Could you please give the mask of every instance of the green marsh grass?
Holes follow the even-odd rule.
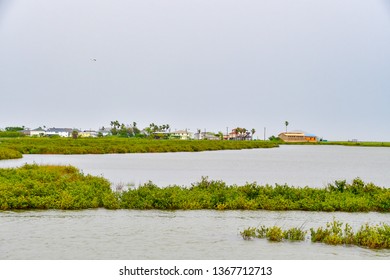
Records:
[[[216,210],[272,210],[279,211],[284,210],[321,211],[368,212],[366,211],[385,212],[390,212],[390,189],[376,186],[371,183],[365,183],[359,178],[354,179],[350,184],[345,181],[337,181],[323,189],[291,187],[286,185],[262,186],[255,183],[248,183],[242,186],[228,185],[224,181],[210,180],[206,177],[188,187],[174,185],[163,188],[158,187],[152,181],[137,187],[126,189],[116,192],[110,189],[110,184],[106,179],[82,174],[75,167],[48,167],[32,165],[27,165],[20,168],[0,169],[0,198],[3,205],[2,209],[39,208],[69,208],[57,203],[60,198],[64,200],[64,205],[70,191],[71,201],[76,197],[84,197],[83,203],[79,202],[75,203],[74,208],[81,209],[91,207],[100,207],[130,209],[189,210],[209,209]],[[38,199],[31,190],[36,188],[42,190],[51,190],[50,199],[46,205],[41,198],[39,205],[27,203]],[[100,200],[93,195],[94,187],[101,191],[103,184],[105,189],[104,194],[110,202],[104,203],[86,203],[90,200],[93,201]],[[24,201],[20,205],[15,201]],[[85,192],[85,197],[79,194]],[[64,171],[71,170],[69,174]]]
[[[371,183],[365,183],[359,178],[354,179],[350,184],[345,181],[337,181],[333,184],[329,184],[326,188],[319,189],[306,187],[302,188],[283,185],[270,186],[270,185],[261,186],[254,183],[248,183],[242,186],[228,185],[222,181],[209,180],[206,176],[198,182],[193,184],[189,187],[171,186],[161,188],[151,182],[122,193],[120,199],[121,208],[132,209],[155,209],[168,210],[181,209],[188,210],[203,209],[226,210],[288,210],[321,211],[330,212],[334,211],[353,212],[366,212],[370,211],[385,212],[390,212],[390,189],[376,186]]]
[[[22,158],[22,154],[18,151],[12,149],[6,148],[4,148],[0,147],[0,160],[11,159],[13,159]]]
[[[80,138],[76,139],[68,138],[45,138],[24,137],[22,138],[10,138],[1,140],[1,146],[10,149],[15,150],[23,154],[96,154],[119,153],[153,153],[176,152],[193,152],[204,151],[227,150],[251,149],[258,148],[271,148],[279,146],[269,141],[220,141],[198,140],[163,140],[113,137],[95,138]]]
[[[362,225],[359,230],[355,233],[350,225],[347,222],[345,225],[341,222],[334,219],[332,222],[328,222],[325,227],[320,227],[316,229],[312,228],[310,230],[310,240],[314,243],[323,243],[329,245],[357,246],[370,249],[390,249],[390,225],[384,224],[376,225],[372,226],[368,224]],[[263,225],[257,228],[255,227],[250,227],[240,232],[240,234],[244,240],[249,240],[255,238],[265,238],[270,241],[279,242],[287,240],[292,241],[303,241],[306,239],[307,231],[304,231],[302,227],[298,228],[292,228],[285,230],[278,226],[266,227]]]
[[[374,141],[370,142],[366,141],[333,141],[313,142],[290,142],[278,141],[279,144],[286,145],[324,145],[343,146],[364,147],[390,147],[390,142],[386,142]]]
[[[111,190],[109,182],[104,178],[83,174],[76,168],[69,166],[39,166],[34,164],[32,165],[25,165],[19,168],[12,168],[0,169],[0,210],[35,209],[82,209],[104,207],[108,209],[119,208],[118,199],[115,193]]]
[[[275,242],[280,242],[284,240],[293,241],[301,241],[305,240],[307,231],[305,231],[301,228],[292,228],[285,230],[278,226],[266,227],[263,225],[257,228],[255,227],[250,227],[240,232],[240,234],[244,240],[249,240],[255,238],[260,238],[260,239],[264,238],[270,241]]]

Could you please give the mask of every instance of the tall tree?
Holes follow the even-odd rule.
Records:
[[[16,126],[14,127],[7,127],[6,126],[5,131],[11,132],[24,130],[25,128],[25,126],[20,126],[22,127]]]
[[[254,135],[256,131],[253,127],[251,130],[252,138],[253,140],[253,135]]]
[[[72,137],[73,139],[77,139],[78,137],[79,132],[77,130],[73,130],[72,133]]]
[[[139,135],[141,131],[140,130],[137,126],[137,123],[135,122],[133,122],[132,129],[134,136],[135,136]]]
[[[118,131],[121,125],[120,124],[118,120],[114,121],[112,121],[110,122],[111,128],[111,130],[110,130],[112,134],[113,135],[117,135],[118,133]]]
[[[289,122],[287,121],[285,121],[286,131],[287,134],[287,128],[289,124]]]

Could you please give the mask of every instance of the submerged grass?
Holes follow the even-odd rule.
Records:
[[[264,238],[270,241],[279,242],[284,240],[295,241],[301,241],[305,240],[307,231],[305,231],[301,228],[291,228],[287,230],[283,230],[282,228],[278,226],[266,227],[263,225],[257,228],[255,227],[250,227],[240,232],[241,236],[246,240],[249,240],[253,238]]]
[[[310,228],[310,238],[311,242],[323,243],[330,245],[353,245],[365,248],[374,249],[390,249],[390,226],[386,224],[383,224],[371,226],[368,223],[362,226],[355,234],[352,228],[347,222],[344,226],[340,221],[335,220],[327,223],[325,228],[321,227],[316,229]],[[297,241],[302,241],[306,239],[307,230],[305,231],[301,228],[293,228],[285,230],[277,226],[267,227],[261,226],[257,228],[250,227],[240,232],[240,234],[244,240],[249,240],[255,238],[265,238],[270,241],[279,242],[284,240]]]

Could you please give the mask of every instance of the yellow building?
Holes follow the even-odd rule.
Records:
[[[97,137],[97,132],[95,131],[90,130],[86,130],[84,131],[79,131],[78,133],[78,137],[86,138]]]
[[[303,132],[283,132],[278,135],[279,138],[286,142],[316,142],[318,141],[316,136],[312,134],[306,134]]]

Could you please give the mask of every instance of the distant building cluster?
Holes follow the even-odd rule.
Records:
[[[144,136],[151,136],[154,138],[189,140],[193,139],[196,140],[252,140],[253,138],[254,130],[251,132],[244,129],[236,128],[227,134],[199,130],[195,133],[191,132],[187,129],[183,130],[167,131],[156,131],[152,132],[145,130],[140,131],[140,134]],[[36,137],[73,137],[90,138],[110,136],[112,135],[112,129],[107,128],[103,128],[99,130],[83,130],[68,128],[44,128],[40,127],[35,129],[25,129],[21,131],[25,136]]]
[[[75,136],[83,138],[90,138],[110,136],[112,135],[111,129],[89,130],[81,130],[69,128],[51,128],[45,129],[40,127],[35,129],[25,129],[21,131],[24,135],[34,137],[50,137],[54,136],[61,137],[75,137]],[[180,139],[185,140],[190,139],[194,139],[194,134],[186,130],[178,130],[173,132],[160,131],[152,133],[156,135],[156,137],[165,138]],[[147,135],[148,133],[145,131],[141,131],[141,134]],[[204,139],[208,137],[202,136],[201,139]]]
[[[233,129],[225,134],[221,132],[217,133],[198,130],[195,134],[186,129],[182,130],[169,131],[165,130],[152,131],[149,129],[139,130],[138,137],[146,137],[158,139],[200,140],[253,140],[253,136],[255,132],[254,128],[250,131],[239,127]],[[98,130],[81,130],[69,128],[44,128],[40,127],[35,129],[22,129],[20,132],[27,136],[34,137],[60,137],[87,138],[104,137],[118,134],[113,133],[113,128],[102,128]],[[278,138],[279,139],[285,142],[313,142],[324,141],[315,135],[299,131],[286,132],[279,133]],[[269,139],[278,139],[273,136]],[[133,137],[129,135],[124,137]]]
[[[35,129],[29,130],[31,129],[25,129],[21,131],[24,135],[28,136],[37,137],[45,137],[43,136],[51,137],[55,136],[60,137],[75,137],[73,136],[82,137],[92,137],[107,136],[111,134],[109,130],[97,130],[99,131],[92,130],[86,130],[82,131],[77,129],[67,128],[51,128],[45,129],[40,127]]]

